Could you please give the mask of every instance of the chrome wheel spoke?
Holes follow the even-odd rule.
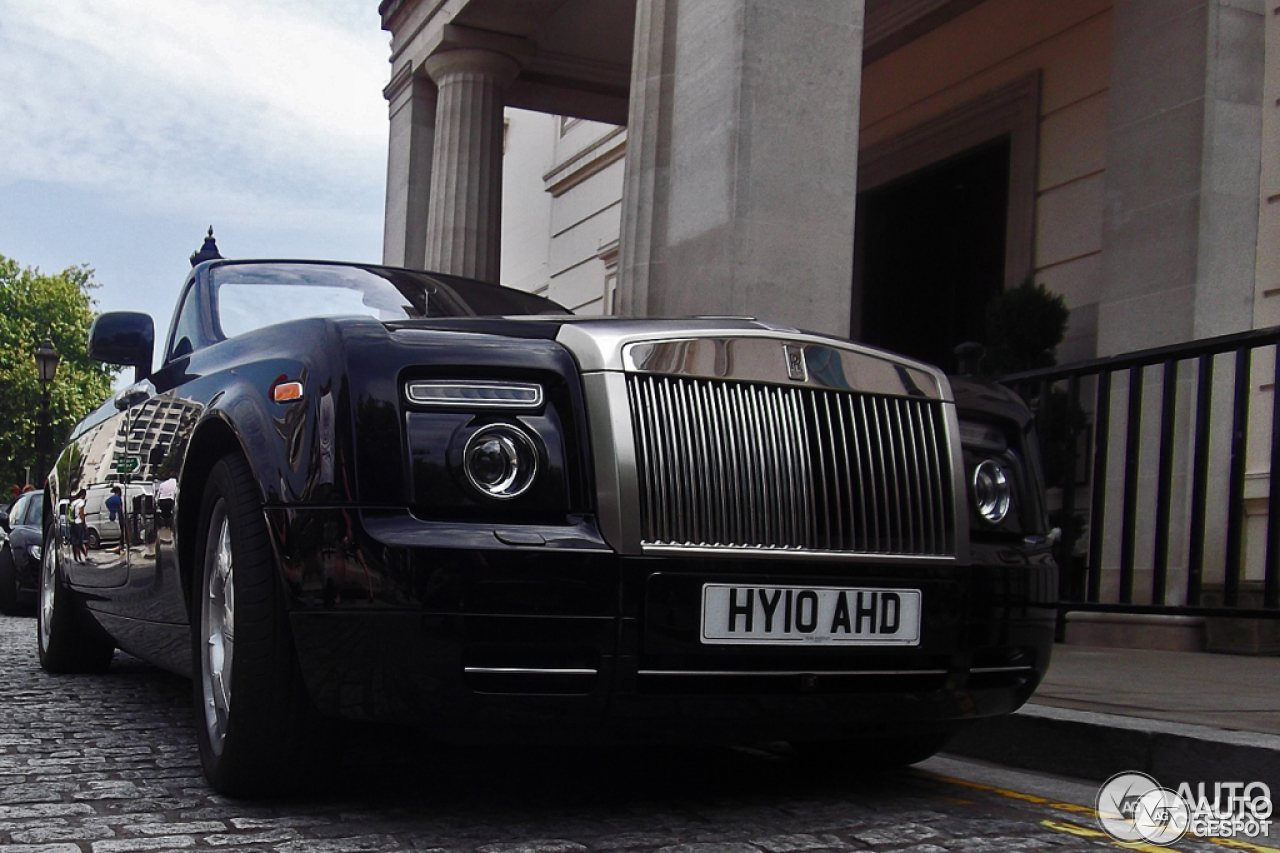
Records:
[[[211,746],[219,754],[226,735],[232,699],[232,671],[234,656],[234,583],[233,561],[229,525],[224,511],[215,513],[210,526],[216,535],[206,571],[207,584],[201,613],[203,646],[201,653],[201,675],[206,725]]]

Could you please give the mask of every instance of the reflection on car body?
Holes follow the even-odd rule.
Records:
[[[964,721],[1013,711],[1029,697],[1049,663],[1055,584],[1030,415],[1010,393],[855,344],[746,319],[637,320],[576,318],[541,297],[455,277],[353,263],[210,260],[192,269],[153,374],[153,324],[144,314],[102,314],[89,335],[92,357],[135,368],[137,382],[80,423],[49,476],[46,500],[53,507],[89,483],[114,483],[133,493],[124,541],[74,563],[61,525],[47,524],[39,607],[40,660],[52,671],[104,669],[117,647],[192,678],[202,762],[215,788],[247,794],[298,783],[334,757],[334,718],[409,721],[442,738],[790,740],[801,747],[857,743],[860,757],[900,763],[924,758]]]

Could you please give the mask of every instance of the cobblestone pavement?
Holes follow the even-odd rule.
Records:
[[[1085,808],[945,778],[936,770],[912,770],[850,782],[834,772],[815,779],[812,770],[777,751],[713,749],[636,750],[427,747],[404,751],[401,741],[363,734],[333,789],[303,800],[246,803],[215,796],[200,775],[187,682],[120,653],[106,676],[49,677],[37,665],[33,620],[0,617],[0,847],[7,853],[117,853],[170,850],[263,850],[331,853],[392,850],[471,851],[478,853],[580,853],[636,850],[657,853],[808,853],[812,851],[900,850],[915,853],[1111,849]],[[1220,850],[1217,846],[1184,840],[1178,850]]]

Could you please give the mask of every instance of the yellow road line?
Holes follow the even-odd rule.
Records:
[[[1249,851],[1252,853],[1280,853],[1277,848],[1259,845],[1254,843],[1233,838],[1207,838],[1211,843],[1230,848]]]
[[[1044,805],[1057,810],[1092,816],[1096,816],[1095,810],[1091,807],[1070,803],[1062,803],[1054,802],[1049,799],[1012,790],[999,788],[975,782],[947,777],[937,776],[940,780],[948,783],[996,794],[1008,798],[1020,800],[1040,805]]]
[[[1044,806],[1057,810],[1096,817],[1096,809],[1071,803],[1057,803],[1046,798],[960,779],[935,775],[934,778],[944,782],[972,789],[996,794],[1000,796]],[[1169,853],[1170,848],[1136,843],[1118,842],[1102,831],[1067,823],[1044,820],[1040,824],[1051,829],[1080,836],[1101,838],[1111,840],[1118,846],[1147,853]],[[1257,853],[1280,853],[1279,849],[1233,838],[1204,837],[1188,835],[1187,837],[1207,841],[1220,846]]]
[[[1102,831],[1067,823],[1059,823],[1047,820],[1041,820],[1040,825],[1053,830],[1081,837],[1095,838],[1111,842],[1114,846],[1129,850],[1140,851],[1140,853],[1178,853],[1174,849],[1157,845],[1134,842],[1121,842]]]
[[[1040,825],[1044,826],[1051,829],[1081,837],[1098,838],[1102,838],[1107,837],[1105,833],[1097,830],[1068,823],[1059,823],[1045,819],[1040,821]]]

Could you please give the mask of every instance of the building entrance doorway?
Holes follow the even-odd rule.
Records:
[[[1010,140],[1007,135],[859,194],[855,242],[852,335],[858,340],[924,360],[950,371],[956,370],[954,347],[966,341],[985,342],[985,312],[989,302],[1001,293],[1005,283],[1006,231],[1009,204]]]

